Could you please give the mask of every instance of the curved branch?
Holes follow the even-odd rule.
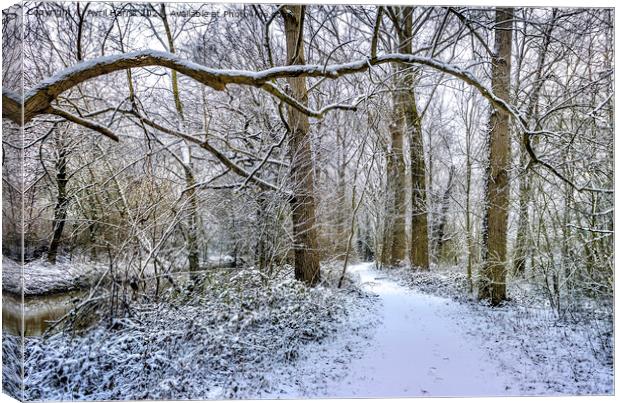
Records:
[[[178,137],[195,144],[206,150],[210,153],[231,171],[242,177],[246,178],[265,190],[269,190],[282,191],[279,187],[262,179],[247,171],[228,158],[221,152],[206,141],[203,141],[195,136],[165,127],[135,112],[129,112],[131,113],[139,118],[147,125],[159,131]]]
[[[276,67],[257,72],[241,70],[227,70],[210,68],[184,59],[172,53],[149,50],[139,51],[97,58],[79,63],[72,67],[64,70],[45,80],[26,92],[23,100],[24,110],[23,122],[18,115],[21,97],[14,93],[3,91],[3,116],[17,123],[25,123],[37,115],[44,114],[54,100],[63,92],[87,80],[117,71],[141,67],[158,66],[172,69],[216,90],[221,91],[231,84],[252,86],[265,89],[265,84],[279,78],[302,77],[324,77],[335,79],[342,76],[366,71],[372,66],[390,63],[402,63],[426,66],[453,76],[473,86],[496,108],[515,117],[521,125],[525,125],[525,121],[517,110],[507,102],[498,97],[470,72],[459,67],[431,58],[407,54],[385,54],[372,59],[365,58],[352,62],[327,66],[315,65],[297,65]],[[279,92],[270,92],[284,102],[298,109],[300,104]]]
[[[470,23],[469,19],[464,15],[453,7],[447,7],[447,11],[452,13],[458,17],[461,22],[465,25],[478,41],[484,48],[487,53],[490,57],[495,57],[495,53],[487,44],[487,43]]]
[[[276,86],[270,83],[266,83],[260,88],[271,94],[298,110],[307,115],[316,118],[323,118],[326,113],[332,110],[357,110],[357,106],[361,103],[363,97],[362,97],[352,104],[333,104],[326,106],[319,110],[312,110],[286,93]]]
[[[384,8],[381,6],[378,7],[373,31],[373,35],[371,41],[371,51],[370,58],[372,59],[376,58],[378,40],[379,34],[382,18]]]
[[[354,109],[356,105],[332,105],[314,112],[270,82],[280,78],[301,77],[329,78],[334,79],[346,75],[363,72],[374,66],[390,63],[414,64],[429,67],[457,78],[472,86],[496,109],[513,117],[526,137],[533,133],[528,127],[527,121],[519,111],[508,102],[499,97],[469,71],[432,58],[400,53],[380,55],[375,58],[366,58],[348,63],[329,65],[296,65],[276,67],[256,72],[251,71],[214,69],[183,59],[172,53],[148,50],[133,52],[97,58],[79,63],[45,80],[26,92],[23,101],[18,94],[3,89],[3,116],[19,124],[27,123],[35,116],[51,112],[51,103],[63,92],[87,80],[117,71],[140,67],[159,66],[174,70],[218,91],[224,90],[228,84],[253,86],[265,90],[285,103],[308,115],[320,118],[329,110],[338,109]],[[207,149],[232,170],[245,177],[251,175],[238,167],[226,162],[227,158],[206,143],[201,143],[202,147]],[[105,127],[82,119],[61,111],[66,119],[105,134]],[[541,164],[562,180],[567,181],[558,171],[538,157],[532,148],[528,147],[528,152],[533,163]],[[274,185],[264,182],[261,186],[274,189]],[[571,184],[578,190],[591,190]],[[107,136],[116,139],[111,131]],[[176,133],[179,137],[187,136],[182,133]]]

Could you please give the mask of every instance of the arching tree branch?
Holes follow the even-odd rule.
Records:
[[[35,116],[46,113],[51,104],[61,93],[87,80],[114,72],[131,68],[158,66],[172,69],[216,90],[223,90],[230,84],[253,86],[259,88],[265,88],[265,84],[279,78],[302,77],[325,77],[333,79],[346,75],[363,72],[374,66],[390,63],[405,63],[426,66],[445,73],[462,80],[476,88],[495,108],[512,115],[522,124],[526,123],[518,111],[508,103],[497,96],[470,72],[459,67],[451,65],[435,59],[408,54],[385,54],[372,59],[365,58],[352,62],[327,66],[317,65],[297,65],[276,67],[256,72],[251,71],[214,69],[186,60],[172,53],[149,50],[145,50],[97,58],[79,63],[43,81],[25,93],[23,101],[24,110],[22,122],[19,115],[20,98],[18,94],[3,91],[3,116],[19,123],[27,123]],[[299,109],[299,104],[281,92],[270,92],[275,96],[293,107]]]
[[[150,50],[139,51],[97,58],[79,63],[48,78],[26,92],[23,99],[17,94],[3,89],[3,117],[24,125],[34,117],[52,111],[51,104],[61,93],[87,80],[114,72],[131,68],[158,66],[174,70],[218,91],[224,90],[227,85],[245,85],[263,89],[287,104],[307,115],[320,118],[327,112],[334,109],[354,109],[359,100],[352,105],[331,105],[318,111],[312,110],[290,96],[273,84],[273,80],[294,77],[310,77],[335,79],[345,75],[363,72],[374,66],[390,63],[414,64],[428,67],[455,77],[474,87],[495,109],[512,116],[522,132],[528,138],[532,132],[528,127],[527,121],[518,109],[498,96],[470,72],[457,66],[448,64],[436,59],[408,54],[388,54],[341,64],[325,65],[295,65],[275,67],[257,72],[242,70],[213,69],[184,59],[172,53]],[[66,119],[105,134],[105,127],[61,111]],[[537,156],[530,146],[527,150],[533,163],[537,163],[545,167],[562,180],[567,180],[556,170]],[[589,190],[572,184],[578,190]],[[213,149],[212,153],[217,157],[218,151]]]

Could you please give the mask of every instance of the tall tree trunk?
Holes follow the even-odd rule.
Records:
[[[444,242],[445,232],[445,228],[447,224],[447,220],[448,214],[450,197],[452,188],[452,184],[455,168],[454,166],[450,166],[449,173],[447,184],[443,196],[441,200],[441,208],[437,224],[435,236],[435,253],[438,259],[438,261],[442,253]]]
[[[393,184],[395,175],[394,170],[393,156],[391,149],[386,151],[386,170],[385,201],[384,211],[383,215],[384,219],[382,231],[381,244],[379,259],[381,266],[388,266],[391,264],[392,240],[393,230],[392,232],[394,209],[394,195]]]
[[[472,143],[472,134],[468,123],[466,135],[466,167],[465,190],[465,209],[467,256],[467,276],[468,290],[470,294],[473,293],[473,277],[472,279],[474,253],[473,234],[472,228],[473,229],[471,217],[471,188],[472,166],[472,158],[471,153]]]
[[[49,245],[47,257],[47,261],[55,265],[59,247],[66,220],[68,203],[67,190],[68,177],[67,170],[67,149],[64,143],[63,134],[57,133],[56,140],[56,144],[58,153],[58,157],[55,164],[56,173],[57,199],[54,211],[54,216],[52,224],[53,232],[51,240]]]
[[[290,129],[291,177],[293,188],[293,195],[291,199],[295,260],[295,278],[301,280],[310,285],[316,285],[320,280],[320,268],[315,211],[314,182],[314,175],[311,145],[311,137],[309,133],[309,121],[307,116],[294,108],[288,106],[288,124]],[[303,23],[305,7],[300,5],[289,5],[282,8],[281,13],[284,20],[288,65],[305,65],[303,41]],[[308,97],[305,77],[291,77],[287,79],[292,96],[304,105],[308,105]]]
[[[198,199],[196,193],[196,181],[190,166],[189,168],[184,169],[185,173],[186,186],[190,189],[187,191],[188,207],[188,231],[186,236],[188,249],[188,258],[189,270],[193,280],[197,280],[199,278],[194,273],[199,271],[198,229],[199,222],[198,217]]]
[[[413,268],[424,270],[429,270],[428,216],[426,182],[426,165],[424,155],[424,146],[421,117],[418,111],[414,92],[415,82],[413,74],[410,69],[401,75],[400,107],[404,116],[405,131],[409,141],[409,149],[411,165],[410,169],[411,189],[411,232],[410,263]],[[412,53],[412,45],[413,7],[402,7],[397,31],[399,39],[399,53]]]
[[[403,110],[399,96],[395,96],[393,121],[390,127],[391,143],[392,141],[391,157],[393,173],[392,176],[393,208],[392,215],[390,264],[394,266],[399,264],[405,260],[406,250],[406,235],[405,224],[406,216],[405,193],[405,166],[403,152]]]
[[[407,244],[406,237],[406,216],[405,191],[406,185],[405,180],[406,170],[403,151],[404,121],[404,112],[403,82],[400,72],[403,68],[398,64],[394,62],[393,67],[395,73],[393,81],[395,88],[393,94],[393,108],[389,127],[390,141],[390,148],[387,167],[388,183],[389,215],[386,219],[387,249],[384,254],[384,259],[387,264],[393,266],[400,264],[405,260]],[[394,28],[397,35],[401,30],[400,15],[393,15]]]
[[[410,141],[411,179],[411,186],[412,190],[411,201],[411,243],[410,260],[412,267],[424,270],[429,270],[428,231],[428,216],[426,182],[426,170],[424,154],[423,136],[421,122],[421,118],[418,114],[413,91],[410,94],[409,110],[406,115],[407,127]]]
[[[529,219],[529,192],[530,194],[529,176],[526,169],[528,162],[527,152],[524,147],[521,147],[519,159],[520,175],[519,184],[518,217],[517,232],[513,254],[513,272],[517,275],[521,275],[525,272],[527,253],[527,249],[528,234],[527,234]]]
[[[336,203],[337,207],[336,216],[336,227],[334,243],[334,253],[338,258],[344,255],[348,236],[347,231],[347,217],[348,207],[346,201],[346,147],[344,136],[338,127],[336,130],[336,137],[338,148],[337,184],[336,195],[337,200]]]
[[[506,253],[509,199],[509,178],[508,171],[510,167],[511,143],[510,139],[509,116],[503,111],[495,110],[491,113],[489,125],[490,129],[489,137],[489,163],[486,177],[484,226],[483,235],[483,265],[481,269],[478,298],[482,300],[489,300],[493,306],[506,299]],[[495,39],[495,54],[492,61],[492,89],[497,96],[507,101],[510,95],[512,28],[513,10],[509,8],[497,8],[496,12]]]
[[[58,250],[60,246],[61,239],[65,224],[68,201],[66,190],[68,181],[67,168],[67,149],[64,140],[63,135],[57,132],[56,143],[58,154],[58,159],[56,163],[57,201],[54,210],[54,216],[52,224],[53,232],[51,240],[48,249],[47,259],[49,263],[55,264],[57,259]],[[76,55],[76,60],[79,62],[83,60],[82,40],[83,29],[86,12],[89,6],[88,2],[83,10],[79,10],[81,6],[77,5],[77,22]]]
[[[260,271],[265,271],[266,268],[267,254],[266,236],[268,236],[266,217],[264,213],[267,212],[267,203],[264,195],[261,191],[257,197],[256,224],[255,233],[257,234],[255,248],[254,264],[258,267]]]

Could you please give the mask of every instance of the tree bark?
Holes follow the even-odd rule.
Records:
[[[526,169],[528,163],[527,156],[527,152],[524,148],[520,150],[519,166],[521,169],[521,174],[519,182],[518,222],[517,227],[517,232],[513,254],[513,271],[515,275],[524,275],[526,266],[528,236],[527,231],[529,220],[529,207],[530,179]]]
[[[427,203],[426,180],[426,165],[424,155],[424,147],[421,117],[418,111],[414,92],[415,82],[413,74],[410,70],[403,72],[401,78],[400,104],[404,118],[405,131],[409,140],[411,192],[411,243],[409,259],[412,267],[423,270],[429,270],[428,212]],[[401,19],[398,30],[399,42],[399,52],[403,54],[411,54],[413,37],[412,31],[413,21],[413,7],[402,7],[401,12]]]
[[[472,135],[470,126],[471,122],[468,122],[466,133],[466,167],[465,190],[465,217],[467,253],[467,276],[468,290],[471,295],[473,292],[473,271],[474,249],[472,225],[471,201],[472,154]]]
[[[336,229],[334,239],[334,253],[338,258],[345,255],[347,247],[347,240],[348,236],[347,229],[347,217],[348,207],[346,201],[346,151],[345,136],[341,133],[340,128],[336,128],[336,137],[338,149],[337,185],[336,194],[337,202],[336,200],[337,211],[335,212],[336,216]]]
[[[391,142],[392,180],[390,191],[393,192],[393,203],[391,233],[391,242],[390,265],[394,266],[400,264],[405,260],[406,252],[406,235],[405,224],[406,216],[405,193],[406,186],[405,181],[405,166],[403,152],[403,109],[398,96],[395,96],[393,121],[390,127]]]
[[[421,124],[421,119],[418,114],[413,93],[409,97],[413,100],[408,103],[410,111],[406,114],[407,126],[410,141],[411,179],[412,194],[411,199],[412,212],[411,221],[411,243],[410,260],[412,267],[424,270],[429,270],[428,235],[428,216],[426,182],[426,169],[424,155],[423,136]]]
[[[57,198],[56,204],[54,210],[54,216],[52,224],[53,232],[49,246],[47,256],[48,263],[55,264],[57,259],[58,250],[60,246],[62,234],[65,226],[68,205],[67,186],[68,181],[67,166],[67,150],[64,143],[63,134],[57,133],[56,140],[56,144],[58,153],[58,157],[55,164],[56,172]]]
[[[485,210],[483,230],[483,264],[480,274],[478,299],[483,300],[488,300],[494,307],[506,299],[506,253],[509,199],[509,174],[511,149],[510,134],[510,116],[502,111],[494,110],[490,115],[489,152],[489,164],[487,170],[485,197]],[[497,8],[496,13],[495,44],[495,54],[492,61],[492,87],[495,94],[504,100],[508,100],[510,95],[512,28],[513,10],[509,8]]]
[[[316,222],[314,188],[314,175],[310,133],[308,116],[297,109],[288,106],[288,124],[290,128],[291,178],[293,189],[291,203],[293,227],[295,262],[295,278],[311,285],[317,284],[320,280],[320,266]],[[284,20],[288,65],[304,65],[303,28],[304,6],[297,5],[283,6],[281,13]],[[305,77],[288,77],[287,81],[290,88],[291,96],[303,105],[308,105],[308,95]]]
[[[438,260],[441,260],[444,243],[445,233],[447,222],[449,206],[450,197],[452,189],[452,184],[455,168],[454,166],[450,166],[449,173],[447,184],[443,196],[441,200],[441,208],[438,219],[437,223],[436,232],[434,237],[435,241],[435,254]]]
[[[187,239],[188,257],[189,270],[193,280],[198,280],[197,275],[193,274],[200,270],[199,261],[198,234],[199,217],[198,216],[198,198],[196,193],[197,191],[195,186],[196,182],[195,178],[190,168],[189,167],[184,170],[185,174],[186,185],[189,190],[187,191],[188,207],[188,231],[186,239]]]
[[[382,231],[381,244],[381,249],[379,259],[381,266],[388,266],[391,264],[392,240],[393,231],[392,231],[394,211],[394,190],[393,192],[395,171],[394,166],[392,150],[386,150],[386,173],[385,196],[385,205],[383,215],[384,219]]]

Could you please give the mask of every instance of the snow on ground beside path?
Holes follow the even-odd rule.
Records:
[[[360,360],[366,352],[375,348],[375,339],[377,330],[381,324],[380,311],[382,304],[379,298],[371,298],[372,304],[356,304],[348,307],[349,316],[346,324],[330,337],[318,343],[307,344],[300,348],[298,360],[274,366],[266,376],[269,380],[271,387],[256,394],[241,395],[246,398],[257,397],[261,399],[281,399],[312,398],[333,396],[333,387],[341,381],[349,370],[350,365]]]
[[[596,356],[594,352],[592,330],[583,326],[555,321],[548,313],[509,304],[503,307],[490,308],[477,304],[470,304],[471,315],[454,318],[462,326],[468,329],[468,334],[481,341],[489,356],[496,357],[503,371],[515,373],[519,393],[523,395],[591,395],[610,394],[614,393],[613,380],[614,375],[613,364]]]
[[[559,321],[545,303],[544,297],[535,294],[528,284],[510,284],[509,295],[512,300],[497,308],[491,308],[467,298],[465,274],[463,270],[458,271],[437,269],[430,272],[414,272],[407,268],[381,271],[381,274],[419,292],[448,297],[462,308],[454,312],[453,321],[491,357],[495,359],[502,372],[509,374],[514,378],[511,394],[530,395],[592,395],[613,393],[613,342],[612,323],[603,319],[592,319],[585,323],[572,323],[568,321]]]
[[[278,395],[282,389],[294,389],[296,378],[290,375],[294,369],[308,385],[321,382],[320,377],[343,373],[343,366],[364,349],[362,345],[369,336],[374,307],[373,297],[352,286],[342,290],[321,286],[310,288],[292,279],[292,272],[284,273],[282,278],[270,279],[257,270],[213,271],[198,294],[172,291],[161,304],[137,304],[131,317],[116,320],[113,330],[105,322],[81,335],[59,333],[47,338],[26,338],[25,384],[27,400],[206,399],[254,398],[270,393]],[[343,347],[338,356],[325,356],[325,373],[304,373],[305,368],[296,364],[305,356],[319,357],[325,346],[334,344]],[[16,337],[3,333],[3,338],[15,341]]]
[[[548,315],[513,304],[492,308],[467,300],[430,295],[395,281],[395,272],[378,272],[370,262],[349,267],[349,277],[358,278],[361,288],[351,285],[341,290],[326,286],[308,288],[292,280],[290,273],[282,279],[268,280],[257,270],[241,270],[231,277],[229,272],[217,271],[199,298],[182,294],[170,300],[170,304],[137,306],[132,318],[117,322],[116,331],[100,326],[82,336],[59,334],[47,339],[26,339],[26,397],[32,399],[196,399],[342,397],[487,396],[509,395],[608,394],[613,392],[613,368],[595,359],[588,346],[588,334],[574,327],[552,324]],[[436,273],[424,278],[426,285],[433,285]],[[439,291],[442,287],[428,286],[428,290]]]
[[[459,282],[447,291],[448,298],[427,294],[397,283],[393,275],[375,270],[370,262],[353,266],[348,270],[358,275],[364,291],[377,294],[377,307],[380,318],[371,338],[361,346],[366,348],[347,365],[334,365],[342,351],[342,341],[350,340],[350,335],[342,334],[323,345],[320,350],[301,355],[293,370],[289,369],[289,377],[298,381],[263,397],[357,397],[484,396],[583,394],[613,394],[613,368],[599,363],[591,354],[585,333],[574,329],[550,324],[550,314],[532,314],[528,309],[517,306],[493,308],[467,300],[456,292]],[[426,273],[417,281],[428,291],[444,290],[452,277]],[[359,320],[368,321],[362,315]]]

